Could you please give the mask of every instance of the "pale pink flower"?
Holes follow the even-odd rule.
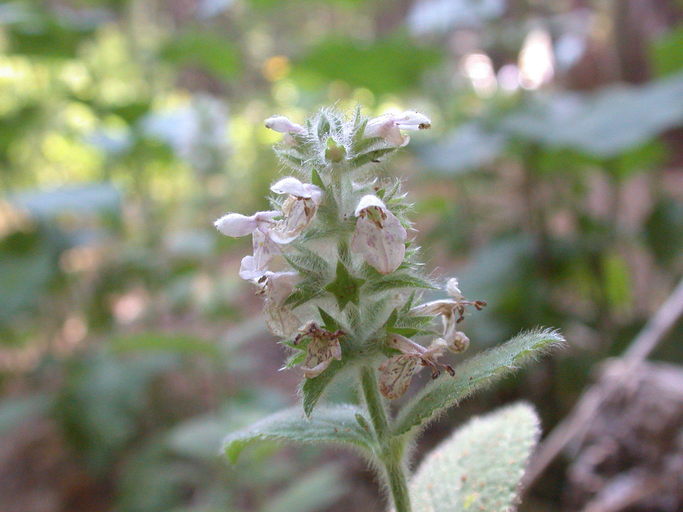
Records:
[[[355,213],[357,220],[351,244],[352,250],[362,255],[366,262],[382,274],[387,274],[396,270],[403,261],[405,253],[405,242],[407,238],[407,232],[396,216],[391,213],[380,199],[373,195],[365,195],[359,202],[356,208]]]
[[[299,330],[299,334],[295,339],[295,344],[300,342],[303,338],[310,338],[306,350],[306,359],[301,367],[306,378],[313,378],[319,375],[328,368],[333,360],[341,360],[342,356],[340,339],[345,333],[342,331],[330,332],[320,327],[314,322],[310,321]]]
[[[265,120],[264,124],[268,128],[277,132],[282,133],[286,133],[297,134],[305,132],[303,126],[293,122],[285,116],[274,115]]]
[[[275,223],[275,218],[282,214],[276,211],[258,212],[251,216],[246,216],[236,213],[229,213],[216,220],[215,225],[220,232],[228,236],[237,237],[252,235],[253,255],[246,256],[242,259],[239,274],[242,279],[253,280],[262,277],[267,270],[267,265],[280,250],[270,236],[270,229]]]
[[[267,271],[256,283],[261,287],[260,292],[264,297],[264,311],[266,314],[266,324],[271,333],[278,337],[285,338],[292,336],[297,330],[302,323],[294,313],[291,307],[284,305],[285,300],[290,296],[296,284],[300,279],[300,275],[296,272],[273,272]]]
[[[441,369],[445,369],[451,376],[455,373],[449,365],[437,363],[437,359],[441,357],[446,346],[443,340],[437,339],[427,348],[414,342],[406,337],[396,334],[392,334],[387,341],[388,346],[401,352],[401,354],[390,357],[379,366],[379,382],[380,392],[389,399],[396,399],[403,395],[408,388],[414,374],[418,372],[422,367],[430,367],[433,379],[439,376]]]
[[[443,329],[442,334],[442,340],[445,342],[448,349],[454,352],[461,352],[467,349],[470,341],[468,337],[462,332],[458,330],[458,324],[463,320],[466,306],[473,306],[479,311],[487,304],[483,301],[470,301],[465,299],[461,292],[456,278],[452,278],[447,282],[446,289],[451,298],[432,301],[415,307],[411,309],[411,314],[419,316],[432,315],[440,315],[442,320]]]
[[[283,219],[276,224],[270,231],[271,239],[279,244],[287,244],[297,238],[312,221],[315,216],[318,207],[322,199],[323,193],[321,189],[315,185],[304,183],[293,177],[286,177],[271,186],[271,191],[281,195],[288,194],[282,206]]]
[[[401,130],[421,130],[431,128],[431,120],[424,115],[415,111],[406,111],[402,113],[387,113],[379,116],[368,121],[364,134],[367,137],[379,137],[384,138],[387,143],[393,146],[402,147],[409,143],[410,137],[402,133]]]

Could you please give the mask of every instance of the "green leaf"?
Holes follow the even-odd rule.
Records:
[[[363,291],[367,293],[377,293],[392,289],[401,288],[408,288],[437,289],[432,283],[420,277],[406,273],[392,273],[367,282],[364,287]]]
[[[306,379],[301,389],[303,398],[303,409],[307,417],[310,417],[314,409],[325,390],[335,377],[344,367],[348,361],[348,357],[341,360],[333,360],[329,367],[319,375],[317,377]]]
[[[666,34],[655,42],[651,50],[652,65],[655,70],[657,75],[666,75],[675,73],[683,68],[683,52],[680,51],[683,46],[683,27],[679,26],[678,28]]]
[[[343,310],[346,305],[350,302],[357,305],[359,302],[359,294],[360,288],[363,284],[364,280],[352,276],[341,261],[337,262],[336,276],[335,280],[328,284],[324,289],[335,296],[339,309]]]
[[[395,147],[388,147],[376,149],[359,154],[350,159],[351,165],[355,168],[359,168],[367,164],[372,162],[376,163],[380,161],[381,157],[396,151],[398,149]]]
[[[322,285],[318,279],[305,279],[297,285],[292,294],[285,300],[283,304],[295,308],[320,295],[323,291],[321,287]]]
[[[149,332],[128,336],[115,338],[109,341],[110,347],[119,352],[154,351],[187,354],[199,354],[207,356],[211,358],[218,358],[222,355],[217,344],[196,337]]]
[[[181,65],[198,65],[224,79],[233,79],[240,71],[242,66],[238,48],[235,44],[223,37],[204,31],[194,30],[175,37],[164,49],[161,55],[170,62]]]
[[[440,61],[441,52],[423,45],[417,45],[406,36],[395,36],[372,43],[350,38],[331,37],[315,46],[309,54],[296,64],[293,73],[294,79],[306,85],[317,87],[320,83],[328,83],[334,80],[341,80],[354,87],[365,87],[377,94],[404,91],[418,85],[423,71]]]
[[[358,423],[355,416],[363,413],[358,407],[347,405],[319,408],[315,417],[306,420],[302,415],[299,407],[290,408],[267,417],[245,429],[228,435],[223,442],[223,450],[233,464],[246,446],[257,441],[282,441],[300,443],[328,443],[349,445],[366,451],[373,450],[373,441],[371,437]]]
[[[297,253],[285,255],[286,261],[296,270],[303,275],[307,275],[313,273],[319,276],[326,275],[330,270],[329,266],[326,260],[314,252],[307,248],[302,246],[296,246]]]
[[[325,311],[321,307],[317,307],[320,316],[323,323],[323,327],[328,331],[333,332],[340,328],[340,324],[330,315]]]
[[[419,392],[401,411],[397,418],[394,430],[397,435],[408,433],[432,420],[447,408],[456,405],[463,399],[497,379],[514,371],[522,363],[530,358],[564,342],[564,338],[555,330],[537,330],[518,335],[507,342],[493,349],[477,354],[456,367],[454,377],[445,376],[433,381]]]
[[[410,493],[415,510],[436,512],[473,511],[511,511],[516,503],[519,484],[528,460],[539,436],[539,420],[531,406],[524,404],[515,404],[485,416],[473,419],[436,447],[423,461],[410,483]]]

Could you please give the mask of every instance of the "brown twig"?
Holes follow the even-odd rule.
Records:
[[[643,362],[683,314],[683,280],[681,280],[672,293],[646,325],[619,359],[620,364],[619,376],[608,380],[607,386],[601,380],[584,392],[572,411],[544,440],[531,461],[523,481],[523,491],[528,490],[547,467],[572,440],[584,434],[599,408],[628,377],[633,369]]]

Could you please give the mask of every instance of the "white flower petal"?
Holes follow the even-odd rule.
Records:
[[[296,284],[301,278],[300,274],[294,271],[282,272],[269,272],[264,275],[267,279],[265,283],[264,290],[267,299],[275,304],[280,305],[292,292]]]
[[[451,278],[447,281],[446,288],[447,293],[454,299],[457,300],[463,300],[464,298],[460,289],[459,288],[459,283],[457,278]]]
[[[410,139],[402,134],[393,114],[386,114],[370,120],[367,124],[364,134],[367,137],[379,137],[384,138],[387,143],[393,146],[400,147],[405,146]]]
[[[301,125],[294,123],[285,116],[280,116],[276,115],[272,116],[265,120],[265,126],[270,129],[280,133],[300,133],[304,132],[304,128]]]
[[[362,216],[357,219],[355,230],[351,244],[352,250],[362,255],[366,262],[382,274],[387,274],[396,270],[403,261],[405,254],[405,241],[407,237],[407,233],[396,217],[391,212],[386,211],[386,217],[380,226],[367,216]]]
[[[376,196],[370,194],[362,197],[358,203],[355,210],[355,215],[356,217],[360,216],[361,212],[370,207],[377,207],[384,211],[388,211],[383,201]]]
[[[404,354],[409,355],[420,355],[425,352],[425,348],[412,340],[401,335],[397,334],[392,334],[387,341],[387,345],[392,348],[398,350]]]
[[[266,317],[266,325],[269,331],[275,336],[282,338],[290,338],[296,333],[301,323],[299,319],[293,312],[291,308],[284,306],[276,306],[273,304],[266,303],[264,310]]]
[[[431,120],[421,113],[414,111],[406,111],[395,117],[395,121],[400,129],[413,130],[418,130],[429,129],[431,126]]]
[[[253,255],[248,255],[241,260],[241,264],[239,272],[239,277],[245,280],[251,281],[256,280],[260,278],[264,275],[265,271],[264,269],[259,269],[256,260]]]
[[[281,214],[276,211],[262,211],[251,216],[247,216],[236,213],[230,213],[223,216],[214,222],[215,226],[222,234],[233,237],[239,237],[247,235],[258,229],[261,225],[272,223],[274,218]]]
[[[409,311],[413,315],[419,316],[440,315],[450,315],[457,304],[452,299],[443,299],[429,302],[414,307]]]
[[[252,233],[257,227],[257,222],[255,216],[246,216],[236,213],[229,213],[216,220],[214,224],[217,229],[223,234],[232,237],[238,237],[245,236]]]
[[[303,183],[295,177],[287,177],[280,180],[271,186],[271,191],[278,194],[288,194],[298,197],[296,198],[314,199],[317,203],[323,194],[320,188],[311,184]]]
[[[242,279],[249,280],[258,280],[268,273],[268,265],[274,256],[279,253],[279,249],[276,243],[273,242],[268,235],[261,230],[257,229],[252,234],[253,255],[249,256],[245,256],[242,260],[239,275]]]
[[[369,120],[364,133],[365,137],[379,137],[384,138],[387,143],[393,146],[401,147],[407,145],[410,139],[408,136],[402,134],[400,130],[419,130],[431,128],[431,122],[429,118],[422,114],[415,111],[406,111],[401,113],[390,112]]]

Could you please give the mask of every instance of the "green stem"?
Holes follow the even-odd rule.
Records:
[[[372,424],[379,442],[383,445],[388,431],[388,422],[385,407],[378,389],[376,376],[374,370],[367,366],[361,367],[361,382],[364,398]]]
[[[381,447],[379,457],[396,512],[411,512],[411,507],[407,483],[406,468],[402,461],[404,444],[402,438],[392,436],[384,403],[377,386],[377,377],[375,372],[371,367],[363,366],[360,372],[362,392],[376,437]]]
[[[401,461],[402,455],[402,450],[398,450],[398,460],[383,461],[395,509],[396,512],[411,512],[411,506],[408,488],[406,474],[406,469],[404,465]]]

